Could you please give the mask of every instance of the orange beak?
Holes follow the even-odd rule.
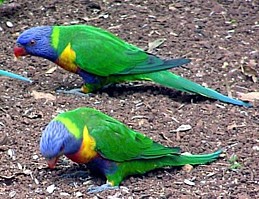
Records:
[[[17,56],[17,58],[21,56],[24,56],[28,54],[24,48],[20,46],[15,46],[14,49],[14,54],[16,58]]]
[[[56,164],[58,160],[58,157],[55,157],[51,159],[47,159],[47,163],[49,167],[49,168],[54,169]]]

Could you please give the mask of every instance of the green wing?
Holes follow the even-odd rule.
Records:
[[[105,76],[122,74],[136,74],[152,72],[163,70],[178,66],[190,62],[190,60],[184,59],[167,60],[163,60],[153,55],[147,53],[139,48],[124,41],[112,34],[102,29],[89,26],[84,26],[83,29],[81,25],[78,30],[71,39],[71,48],[76,52],[76,57],[75,64],[80,68],[90,73],[101,76]]]
[[[95,122],[91,125],[96,125],[92,128],[89,128],[91,136],[96,140],[96,146],[95,150],[99,153],[105,158],[116,161],[120,162],[135,159],[151,159],[160,157],[165,156],[179,155],[180,151],[179,147],[172,148],[168,147],[164,147],[163,145],[156,143],[154,141],[142,134],[134,131],[129,128],[122,123],[104,114],[101,113],[91,116],[90,120]]]

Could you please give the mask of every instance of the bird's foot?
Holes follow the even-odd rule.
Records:
[[[119,187],[117,186],[112,186],[111,184],[107,183],[105,184],[104,184],[100,186],[92,186],[88,188],[87,193],[91,194],[94,193],[98,193],[106,190],[119,189]]]
[[[81,96],[89,97],[90,95],[90,93],[86,93],[82,92],[83,91],[79,88],[75,88],[75,89],[68,90],[64,90],[60,89],[56,90],[57,93],[61,93],[70,94]]]

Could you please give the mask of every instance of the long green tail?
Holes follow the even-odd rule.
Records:
[[[29,79],[20,75],[19,75],[9,72],[2,70],[0,70],[0,75],[6,76],[9,77],[16,79],[23,80],[21,81],[26,81],[31,83],[32,81]]]
[[[146,164],[144,168],[142,169],[149,170],[159,168],[167,166],[183,166],[187,164],[195,165],[206,164],[216,160],[222,152],[222,150],[218,150],[213,153],[207,154],[194,154],[196,155],[188,154],[170,155],[155,159],[152,159],[140,161],[135,161],[138,162],[140,164]]]
[[[208,154],[190,155],[192,154],[188,155],[182,154],[178,156],[176,156],[170,159],[165,159],[164,163],[166,164],[166,163],[170,164],[167,166],[182,166],[187,164],[196,165],[205,164],[216,160],[222,152],[222,150],[217,150],[217,151],[213,153]],[[165,161],[167,160],[168,162]]]
[[[187,164],[195,165],[206,164],[216,160],[222,152],[223,151],[219,150],[213,153],[197,155],[184,155],[186,154],[172,155],[168,154],[168,156],[164,156],[159,158],[151,159],[141,159],[123,162],[118,164],[118,166],[116,170],[111,172],[107,172],[106,175],[107,180],[113,184],[114,185],[119,185],[122,180],[129,175],[142,174],[155,169],[170,166],[170,167],[177,166],[183,166]]]
[[[253,106],[249,103],[244,102],[240,100],[234,99],[226,96],[216,91],[209,88],[204,87],[199,84],[196,83],[184,78],[172,73],[168,71],[159,71],[161,72],[151,73],[145,74],[145,78],[143,78],[143,79],[152,81],[164,86],[182,91],[193,93],[196,93],[213,99],[220,100],[220,101],[233,104],[248,107]]]

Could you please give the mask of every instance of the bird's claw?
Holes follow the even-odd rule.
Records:
[[[87,193],[91,194],[94,193],[98,193],[106,190],[119,189],[119,187],[117,186],[112,186],[111,184],[107,183],[105,184],[104,184],[100,186],[92,186],[87,189]]]
[[[69,90],[65,90],[59,89],[55,91],[58,93],[72,94],[80,96],[88,97],[91,95],[89,94],[83,93],[80,88],[77,88]]]

